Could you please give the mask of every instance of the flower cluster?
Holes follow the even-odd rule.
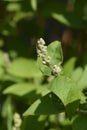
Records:
[[[40,58],[42,58],[42,63],[45,64],[45,65],[50,63],[51,61],[51,57],[49,56],[47,56],[47,46],[45,46],[45,41],[41,38],[36,42],[38,43],[37,48],[37,53]]]
[[[13,129],[11,130],[20,130],[20,127],[22,123],[22,121],[19,114],[17,113],[15,113],[13,117],[14,123]]]
[[[42,62],[43,64],[48,66],[56,77],[57,76],[60,74],[61,70],[60,66],[54,65],[51,64],[51,58],[47,53],[47,45],[46,47],[45,42],[41,37],[37,42],[37,50],[38,58],[39,56],[42,60]]]

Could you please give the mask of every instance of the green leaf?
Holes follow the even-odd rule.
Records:
[[[27,12],[19,11],[21,12],[17,12],[14,17],[14,21],[17,22],[21,20],[26,18],[27,17],[33,17],[34,13],[32,12]]]
[[[70,119],[71,119],[75,116],[73,115],[76,115],[77,110],[79,106],[79,100],[77,100],[73,102],[68,104],[66,107],[66,111],[69,118]]]
[[[76,117],[72,125],[72,130],[86,130],[87,128],[87,115],[83,114],[84,115],[78,115],[77,118]]]
[[[59,97],[65,106],[75,101],[80,99],[81,95],[81,93],[78,87],[70,78],[66,77],[59,77],[55,78],[51,83],[50,82],[49,89]]]
[[[70,26],[70,22],[68,20],[63,14],[59,14],[53,13],[52,16],[53,18],[64,24],[68,26]]]
[[[4,66],[5,64],[5,57],[3,52],[1,50],[0,53],[0,66]]]
[[[7,4],[7,8],[6,6],[7,11],[11,11],[9,12],[16,11],[20,11],[21,7],[19,3],[16,3],[15,2]]]
[[[73,57],[67,61],[64,65],[63,67],[63,71],[64,75],[68,76],[72,76],[71,75],[73,71],[75,66],[76,59],[77,58]]]
[[[1,115],[2,113],[2,117],[7,119],[7,128],[8,130],[12,130],[12,126],[13,114],[13,106],[12,102],[11,97],[7,97],[3,105]]]
[[[83,73],[82,72],[81,77],[78,83],[79,89],[83,90],[83,89],[87,87],[87,66],[85,66]]]
[[[54,12],[52,13],[52,17],[63,24],[65,24],[67,26],[74,28],[87,28],[86,21],[84,20],[82,12],[80,13],[75,11],[71,12],[69,12],[65,10],[65,12],[60,12],[56,13]]]
[[[30,1],[31,3],[32,8],[35,12],[37,9],[37,0],[32,0]]]
[[[61,42],[57,41],[52,42],[51,44],[49,44],[47,48],[48,54],[51,58],[51,64],[53,65],[57,64],[55,65],[60,65],[63,61],[63,55],[62,51]]]
[[[4,68],[0,67],[0,80],[3,80],[4,78],[5,73]]]
[[[23,130],[44,130],[44,121],[39,121],[38,116],[30,116],[23,118],[22,129]]]
[[[64,110],[64,106],[62,105],[60,101],[56,95],[52,93],[49,93],[47,94],[40,99],[36,100],[28,109],[29,110],[25,111],[23,115],[25,116],[32,115],[40,115],[38,114],[42,115],[46,114],[46,115],[58,113],[63,111]]]
[[[23,78],[29,78],[41,76],[41,74],[36,65],[36,62],[34,60],[30,60],[29,58],[29,60],[25,58],[18,58],[14,60],[10,65],[7,70],[10,75],[11,73],[11,75]]]
[[[83,69],[80,67],[79,67],[73,71],[71,77],[72,80],[76,82],[80,82],[79,81],[83,73]]]
[[[16,84],[12,85],[4,90],[3,93],[6,94],[13,94],[18,96],[22,96],[28,93],[29,92],[34,90],[35,89],[34,84],[29,83],[31,84],[27,83],[18,83],[20,84]]]
[[[11,85],[11,86],[7,88],[2,92],[5,94],[13,94],[19,96],[23,96],[32,92],[35,91],[36,94],[42,94],[46,93],[47,89],[46,90],[46,86],[42,85],[44,86],[33,84],[35,83],[19,83],[17,84]]]

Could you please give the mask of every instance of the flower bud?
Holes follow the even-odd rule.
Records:
[[[42,61],[43,64],[46,65],[46,61]]]
[[[41,44],[45,45],[45,40],[44,42],[43,38],[41,38],[39,39],[40,43],[43,43]]]

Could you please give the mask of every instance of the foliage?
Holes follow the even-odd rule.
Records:
[[[15,123],[13,118],[15,113],[17,113],[21,116],[22,123],[20,127],[20,130],[76,130],[87,130],[87,67],[87,44],[87,34],[86,30],[87,26],[87,1],[85,0],[77,1],[79,0],[69,0],[66,2],[63,0],[56,0],[52,1],[48,0],[14,0],[16,1],[8,0],[4,0],[0,2],[1,7],[0,12],[0,123],[0,130],[11,130],[15,126],[14,123]],[[43,60],[41,57],[37,57],[36,49],[37,39],[41,37],[45,38],[47,49],[47,55],[45,56],[50,56],[51,58],[50,64],[42,64]],[[61,72],[56,75],[52,72],[55,66],[60,68]],[[61,31],[63,32],[61,37]]]

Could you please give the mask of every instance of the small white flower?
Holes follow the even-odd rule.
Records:
[[[58,74],[62,71],[61,70],[60,66],[54,65],[53,68],[53,72],[57,74]]]
[[[42,52],[38,49],[37,48],[37,53],[40,54]]]
[[[47,53],[47,50],[43,48],[42,51],[42,53]]]
[[[49,56],[46,58],[49,60],[51,60],[51,57]]]
[[[15,113],[13,117],[14,121],[15,119],[19,119],[20,117],[21,116],[17,113]]]
[[[22,120],[19,114],[17,113],[15,113],[13,117],[14,122],[14,126],[13,126],[12,130],[20,130],[20,127],[22,123]]]
[[[40,43],[43,43],[41,44],[45,45],[45,40],[44,42],[43,38],[41,38],[39,39]]]
[[[43,64],[46,65],[46,61],[42,61]]]
[[[22,120],[20,118],[16,120],[15,123],[15,127],[17,127],[17,128],[21,126],[22,122]]]

